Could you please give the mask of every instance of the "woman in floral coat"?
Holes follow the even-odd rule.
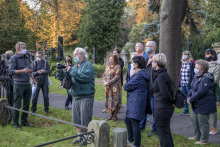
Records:
[[[106,98],[105,104],[106,110],[110,115],[110,117],[106,120],[110,120],[113,121],[117,120],[117,113],[119,110],[121,106],[121,81],[120,76],[121,72],[121,68],[119,64],[119,60],[117,55],[110,55],[108,59],[109,63],[110,63],[107,67],[103,75],[103,80],[102,82],[105,87],[105,100]]]

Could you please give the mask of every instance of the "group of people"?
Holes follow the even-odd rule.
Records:
[[[128,144],[137,147],[139,147],[141,143],[141,130],[145,129],[146,124],[149,120],[149,114],[153,114],[152,130],[148,136],[149,137],[158,134],[161,147],[174,146],[170,128],[170,123],[175,107],[175,101],[174,96],[175,92],[173,88],[174,85],[172,79],[168,73],[166,67],[167,61],[166,56],[162,53],[156,54],[156,43],[153,41],[149,41],[145,44],[141,42],[138,42],[135,47],[136,53],[131,58],[131,64],[128,65],[128,69],[126,77],[126,82],[123,86],[124,90],[127,91],[127,108],[125,121],[128,132]],[[216,52],[212,49],[207,49],[204,54],[205,56],[205,60],[200,59],[196,61],[194,61],[189,51],[184,51],[182,54],[180,70],[178,81],[178,86],[185,95],[186,97],[186,101],[183,113],[180,114],[183,116],[189,116],[189,106],[191,103],[192,109],[191,119],[194,129],[194,137],[188,138],[191,140],[197,140],[196,144],[207,144],[208,142],[209,134],[216,134],[217,116],[216,101],[214,87],[214,82],[219,88],[220,72],[220,64],[217,63],[217,57]],[[105,103],[106,111],[111,115],[107,120],[115,121],[117,118],[117,112],[119,111],[121,104],[121,82],[124,80],[120,76],[124,65],[119,64],[119,54],[114,54],[117,50],[115,49],[108,59],[109,63],[103,75],[103,86],[105,86]],[[211,130],[209,130],[209,116],[211,116],[212,126]]]
[[[32,80],[32,84],[36,86],[37,87],[34,95],[33,95],[31,111],[35,113],[37,109],[37,101],[40,89],[42,89],[44,101],[44,110],[46,114],[49,114],[49,99],[48,95],[49,91],[48,82],[48,78],[47,78],[50,73],[50,67],[49,63],[45,60],[43,58],[43,52],[40,51],[36,53],[36,59],[31,64],[30,59],[31,58],[27,55],[26,44],[23,42],[18,42],[15,47],[16,51],[15,54],[10,50],[11,51],[6,51],[5,55],[6,57],[5,61],[9,62],[8,63],[6,67],[8,76],[9,76],[13,79],[13,83],[10,87],[10,89],[5,88],[7,89],[5,90],[11,93],[11,94],[7,96],[8,100],[9,100],[9,104],[15,108],[20,109],[22,105],[22,109],[22,110],[29,111],[29,107],[32,93],[32,89],[30,81],[30,77]],[[22,129],[21,126],[34,127],[34,126],[29,124],[27,120],[28,116],[28,113],[22,113],[21,118],[21,122],[19,125],[19,111],[14,110],[13,113],[13,125],[15,128]],[[23,104],[22,104],[21,103],[23,99]]]
[[[167,59],[164,53],[160,53],[156,54],[156,43],[153,41],[149,41],[145,44],[139,41],[135,47],[136,53],[131,58],[131,64],[128,65],[128,70],[126,74],[126,83],[123,85],[123,69],[124,63],[120,56],[120,49],[114,49],[112,53],[108,58],[109,63],[103,75],[102,83],[105,88],[105,111],[111,116],[106,120],[117,121],[117,114],[122,105],[122,85],[127,94],[127,108],[125,120],[128,132],[128,143],[133,146],[137,147],[141,147],[141,130],[145,129],[146,124],[149,120],[149,115],[153,114],[152,130],[148,137],[158,134],[161,147],[170,147],[174,146],[170,127],[171,118],[175,108],[174,92],[172,80],[166,69]],[[184,51],[182,55],[178,86],[186,96],[186,103],[182,115],[189,115],[189,103],[192,107],[191,119],[194,129],[194,136],[189,138],[191,140],[198,140],[196,144],[208,144],[209,134],[216,134],[217,116],[216,101],[214,91],[214,82],[218,85],[220,78],[220,66],[217,62],[217,56],[215,50],[209,49],[205,51],[205,60],[201,59],[194,61],[189,51]],[[48,76],[50,73],[50,66],[48,62],[43,59],[43,54],[40,50],[36,55],[36,58],[31,65],[29,56],[26,53],[26,46],[24,42],[18,42],[15,47],[16,51],[15,55],[10,55],[9,66],[8,73],[13,76],[14,86],[13,84],[14,96],[13,106],[19,110],[21,106],[21,101],[23,98],[23,110],[28,111],[32,92],[30,78],[32,78],[33,84],[38,87],[33,97],[31,111],[35,114],[37,106],[37,101],[40,89],[42,88],[44,100],[44,112],[49,115],[49,99],[48,94],[49,90],[48,83]],[[93,64],[86,60],[86,51],[82,48],[76,48],[73,53],[74,65],[71,56],[66,56],[65,61],[66,69],[57,69],[56,74],[56,78],[62,82],[67,75],[69,75],[73,84],[70,89],[67,89],[68,96],[66,101],[65,108],[68,109],[69,103],[72,103],[72,123],[87,127],[92,118],[93,114],[93,107],[95,90],[94,77],[95,73]],[[35,127],[27,123],[28,113],[22,113],[20,126],[19,124],[19,112],[14,110],[13,115],[14,127],[21,129],[21,126]],[[76,129],[79,135],[82,133],[82,128],[77,125]],[[211,130],[209,130],[209,115],[211,116],[212,124]],[[76,143],[80,141],[78,137],[71,142]]]

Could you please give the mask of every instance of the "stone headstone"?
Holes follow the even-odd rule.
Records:
[[[110,127],[107,121],[104,120],[100,121],[96,120],[92,120],[89,124],[88,127],[88,131],[94,130],[95,133],[94,134],[95,137],[93,142],[92,143],[87,145],[87,147],[109,147],[109,141]]]
[[[63,37],[60,35],[58,38],[58,55],[57,60],[58,62],[62,60],[63,58]]]
[[[5,54],[2,54],[1,56],[1,60],[4,60],[5,58]]]
[[[121,52],[120,56],[123,60],[124,61],[124,65],[127,65],[128,63],[128,56],[129,52],[128,54],[127,52],[124,47]]]
[[[123,48],[127,49],[130,53],[133,52],[134,52],[134,44],[130,42],[127,42]]]
[[[107,53],[107,57],[105,59],[104,57],[104,62],[107,67],[109,65],[108,58],[112,53],[113,52],[107,51],[106,55]]]
[[[123,128],[116,128],[114,129],[113,130],[113,147],[125,147],[127,144],[127,129]]]
[[[218,58],[217,62],[220,64],[220,42],[218,43],[214,43],[212,46],[213,48],[216,52]]]

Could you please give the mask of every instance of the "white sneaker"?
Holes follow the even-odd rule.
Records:
[[[214,135],[217,134],[217,129],[215,128],[211,128],[210,132],[209,133],[210,135]]]
[[[106,109],[105,109],[101,111],[103,112],[101,113],[106,113]]]
[[[71,143],[72,144],[80,143],[79,142],[78,137],[74,139]]]

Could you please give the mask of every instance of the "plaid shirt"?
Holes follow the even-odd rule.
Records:
[[[189,80],[190,72],[190,61],[186,62],[182,62],[181,73],[180,72],[181,80],[181,85],[183,86],[187,86]]]

